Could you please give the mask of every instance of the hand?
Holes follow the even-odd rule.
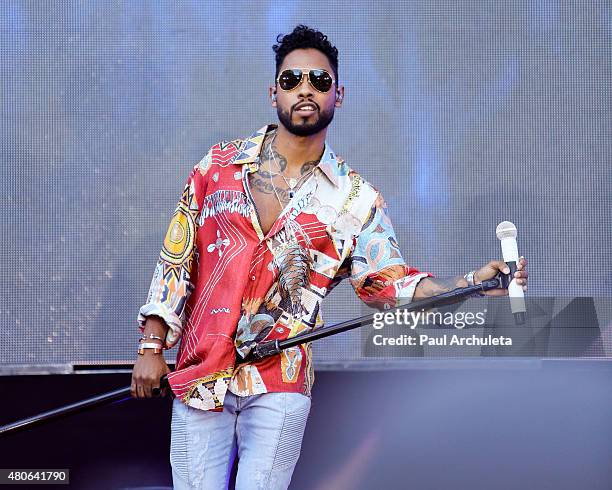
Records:
[[[138,355],[132,374],[131,391],[131,396],[135,398],[149,398],[153,397],[152,388],[160,388],[160,380],[163,375],[167,374],[170,370],[162,354],[156,354],[150,351],[146,350],[144,355]],[[162,397],[166,396],[167,388],[163,387],[160,393]]]
[[[485,280],[491,279],[498,275],[501,271],[505,274],[509,273],[509,267],[502,261],[491,261],[474,273],[474,283],[479,284]],[[528,273],[526,269],[527,261],[524,257],[521,257],[517,265],[517,270],[514,275],[517,284],[523,287],[523,291],[527,291]],[[508,294],[508,289],[494,289],[485,292],[486,295],[495,296],[503,296]]]

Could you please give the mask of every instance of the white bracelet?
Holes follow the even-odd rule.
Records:
[[[144,350],[147,349],[153,349],[155,354],[160,354],[162,351],[162,345],[157,343],[151,343],[141,342],[139,345],[138,354],[143,355],[144,355]]]

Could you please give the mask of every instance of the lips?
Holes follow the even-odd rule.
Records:
[[[312,114],[318,110],[318,106],[313,102],[305,101],[307,102],[302,102],[295,105],[293,109],[294,112],[299,114],[308,115]]]

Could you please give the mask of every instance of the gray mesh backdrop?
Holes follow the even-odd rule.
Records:
[[[442,2],[368,2],[351,0],[328,2],[293,1],[275,2],[4,1],[0,3],[1,119],[0,136],[3,256],[0,362],[37,364],[134,361],[137,337],[136,314],[144,300],[166,228],[190,168],[217,140],[245,136],[276,117],[265,96],[274,71],[272,45],[276,36],[302,22],[325,31],[340,50],[340,80],[346,87],[345,101],[328,134],[333,148],[385,194],[406,261],[441,276],[462,273],[500,255],[494,227],[507,218],[518,225],[520,251],[530,259],[530,295],[612,295],[611,250],[611,115],[612,5],[604,1]],[[318,361],[360,360],[358,336],[346,334],[314,346]],[[359,304],[346,284],[328,298],[324,314],[327,324],[358,315]]]

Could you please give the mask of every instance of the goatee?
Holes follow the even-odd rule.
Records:
[[[286,129],[291,133],[297,136],[310,136],[319,132],[326,128],[332,121],[334,116],[334,110],[319,112],[319,116],[314,122],[310,123],[309,122],[293,123],[289,111],[284,111],[279,107],[277,107],[277,113],[279,120]]]

